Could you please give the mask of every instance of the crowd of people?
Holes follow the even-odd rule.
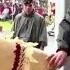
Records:
[[[31,42],[38,42],[39,45],[36,47],[38,48],[42,50],[43,50],[46,45],[47,47],[47,35],[46,26],[44,20],[44,18],[35,12],[34,13],[34,9],[33,0],[23,0],[23,9],[22,13],[17,15],[14,21],[13,32],[14,30],[13,38],[18,37],[18,38],[24,40],[22,41]],[[59,68],[63,66],[66,61],[67,58],[70,54],[70,36],[69,38],[70,34],[70,8],[69,8],[64,18],[60,24],[59,27],[59,31],[57,39],[58,46],[57,50],[55,54],[51,55],[52,56],[49,61],[49,65],[55,67],[55,68]]]
[[[17,3],[16,1],[13,5],[13,3],[9,3],[8,1],[8,3],[6,2],[4,3],[0,3],[0,20],[5,19],[6,20],[7,19],[11,19],[11,17],[14,21],[15,16],[20,13],[22,12],[22,3]],[[35,12],[36,12],[42,16],[48,15],[46,13],[46,11],[44,7],[42,7],[38,6],[34,8]]]
[[[2,4],[2,6],[0,6],[0,19],[5,19],[9,17],[10,19],[10,17],[8,16],[13,15],[14,21],[13,29],[14,33],[12,38],[14,39],[15,37],[19,37],[17,38],[21,39],[26,42],[37,42],[40,44],[36,47],[38,48],[42,50],[43,50],[46,45],[47,47],[47,33],[46,28],[45,21],[43,16],[40,16],[41,12],[40,14],[36,12],[35,13],[33,2],[33,0],[23,0],[22,6],[20,3],[19,6],[20,7],[21,7],[19,11],[18,4],[15,3],[13,6],[13,11],[10,6],[7,6],[7,4]],[[50,67],[51,66],[55,66],[53,67],[59,68],[64,65],[65,62],[68,55],[69,57],[70,53],[70,7],[67,12],[67,13],[62,21],[59,26],[59,31],[57,40],[58,46],[58,48],[56,52],[51,58],[49,62]],[[21,14],[18,14],[19,13]]]
[[[11,18],[15,19],[14,18],[18,13],[22,12],[22,5],[19,3],[13,3],[15,4],[9,3],[0,3],[0,20],[13,19]]]

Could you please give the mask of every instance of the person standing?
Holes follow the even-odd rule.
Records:
[[[40,48],[42,50],[45,48],[43,47],[47,45],[47,34],[45,21],[43,16],[40,15],[34,11],[34,7],[33,2],[35,0],[23,0],[23,8],[22,13],[19,14],[15,17],[13,29],[14,33],[12,38],[19,37],[19,39],[23,39],[23,41],[28,42],[35,42],[39,43],[37,47],[38,48]]]

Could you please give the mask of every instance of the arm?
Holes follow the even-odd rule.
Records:
[[[70,8],[68,8],[67,12],[63,20],[62,21],[59,26],[59,30],[57,40],[58,49],[57,52],[61,50],[67,52],[68,55],[70,55],[70,46],[69,48],[70,44]]]
[[[65,64],[67,58],[67,55],[69,55],[69,53],[68,52],[69,50],[68,50],[69,47],[65,37],[66,36],[66,33],[67,31],[64,29],[66,27],[66,25],[62,23],[60,23],[60,25],[59,25],[59,33],[58,32],[57,45],[58,45],[58,48],[56,52],[51,58],[49,62],[49,64],[50,66],[53,66],[57,68],[59,68]],[[61,24],[63,24],[63,26]],[[62,21],[63,22],[63,21]],[[65,27],[64,26],[65,26]],[[68,36],[67,36],[68,37]]]
[[[46,47],[47,45],[47,27],[45,23],[45,20],[44,19],[42,20],[41,21],[40,27],[39,30],[40,28],[39,33],[39,45],[38,46],[43,50],[45,45]]]
[[[50,65],[52,66],[52,65],[57,68],[59,68],[65,64],[67,57],[68,56],[70,55],[70,7],[67,11],[67,12],[64,18],[60,24],[59,26],[59,30],[57,39],[57,43],[58,47],[57,51],[51,58],[49,62]]]

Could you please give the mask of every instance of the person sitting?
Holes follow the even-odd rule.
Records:
[[[4,9],[1,16],[0,15],[0,19],[4,19],[4,20],[8,18],[9,16],[9,9],[7,5],[4,5]]]

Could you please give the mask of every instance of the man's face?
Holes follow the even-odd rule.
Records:
[[[33,8],[34,8],[32,3],[28,4],[26,3],[24,4],[23,5],[23,11],[27,14],[31,14],[32,10],[33,12]]]

